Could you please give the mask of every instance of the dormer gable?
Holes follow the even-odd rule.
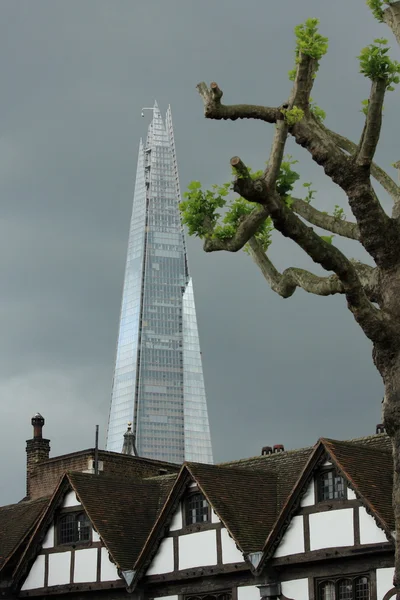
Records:
[[[55,590],[62,590],[64,585],[70,591],[82,591],[90,586],[92,589],[101,588],[106,581],[118,586],[123,585],[115,565],[110,558],[109,552],[97,531],[91,519],[66,474],[59,485],[46,512],[39,523],[25,552],[14,574],[19,585],[21,597],[26,596],[51,594]]]
[[[392,540],[386,520],[386,494],[390,496],[391,486],[390,482],[384,482],[384,488],[379,491],[384,497],[378,503],[372,504],[371,499],[375,492],[376,486],[374,480],[370,485],[371,478],[359,477],[358,473],[369,468],[369,464],[373,459],[375,451],[355,444],[336,442],[322,439],[317,445],[265,545],[263,558],[260,562],[259,571],[268,559],[275,564],[315,559],[322,550],[327,557],[331,549],[343,556],[347,553],[351,554],[355,546],[358,552],[373,545],[390,545]],[[374,460],[380,462],[383,457],[378,453]],[[370,468],[372,474],[375,465]]]
[[[189,479],[178,500],[174,511],[169,520],[169,526],[165,531],[164,535],[152,560],[144,574],[153,580],[159,578],[164,581],[165,577],[188,576],[195,576],[197,568],[203,573],[209,568],[210,573],[222,566],[244,564],[244,556],[232,538],[205,494],[196,481]]]

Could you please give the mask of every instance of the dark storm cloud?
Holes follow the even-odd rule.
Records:
[[[53,455],[93,445],[95,423],[99,423],[104,436],[107,421],[122,282],[139,138],[145,134],[147,120],[140,118],[140,109],[157,99],[163,112],[172,104],[182,188],[193,178],[209,184],[229,179],[229,158],[237,153],[257,169],[266,161],[272,129],[259,123],[205,122],[195,86],[198,81],[218,80],[228,102],[281,103],[289,93],[287,74],[293,63],[293,27],[311,15],[321,18],[321,31],[330,37],[330,51],[321,66],[313,96],[328,113],[328,125],[356,139],[362,127],[360,101],[368,95],[368,82],[358,74],[356,54],[375,37],[388,34],[369,14],[363,0],[355,1],[351,15],[346,0],[322,1],[203,0],[197,3],[184,0],[116,1],[86,0],[18,2],[3,0],[0,9],[0,72],[3,80],[0,114],[0,264],[2,279],[0,302],[1,343],[0,384],[3,422],[1,440],[1,503],[15,501],[24,494],[24,440],[31,435],[30,416],[38,410],[46,417],[46,435],[51,438]],[[189,258],[194,280],[215,459],[222,460],[258,453],[262,445],[282,442],[288,447],[314,443],[318,436],[352,436],[372,432],[380,416],[381,385],[370,358],[371,349],[340,298],[319,299],[300,292],[285,302],[271,291],[247,255],[204,255],[198,240],[189,240]],[[325,210],[343,202],[341,194],[302,150],[291,144],[289,149],[301,162],[303,181],[312,181],[318,192],[318,206]],[[292,242],[276,237],[271,253],[279,268],[310,265]],[[378,160],[385,168],[396,160],[396,128],[387,121]],[[395,109],[396,92],[385,103],[387,115]],[[350,242],[345,247],[359,256]]]

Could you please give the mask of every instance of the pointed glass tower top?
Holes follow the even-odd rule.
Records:
[[[140,141],[139,152],[122,301],[106,450],[121,452],[127,423],[131,421],[138,455],[178,463],[184,460],[209,463],[213,461],[192,281],[189,274],[185,242],[179,211],[180,191],[170,106],[164,122],[156,102],[145,145]]]

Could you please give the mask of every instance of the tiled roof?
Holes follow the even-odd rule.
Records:
[[[40,498],[42,499],[31,501],[24,501],[16,504],[0,507],[0,570],[25,538],[29,535],[40,516],[49,502],[49,498]]]
[[[253,470],[260,472],[274,473],[276,475],[277,487],[276,493],[277,505],[279,511],[284,505],[313,451],[312,447],[296,450],[292,450],[286,451],[234,461],[220,465],[225,467],[238,469]]]
[[[386,436],[374,436],[379,439],[380,444],[364,444],[357,442],[344,442],[326,439],[321,440],[334,459],[336,459],[338,466],[356,492],[367,501],[370,507],[383,522],[388,529],[394,530],[394,516],[392,506],[393,462],[390,443],[385,443],[390,439]]]
[[[277,477],[275,473],[271,472],[242,469],[192,463],[188,462],[186,466],[221,519],[230,532],[240,548],[246,553],[258,550],[262,547],[266,537],[276,518],[277,505],[276,501]]]
[[[173,484],[174,477],[160,477],[147,480],[138,478],[122,478],[113,476],[76,473],[69,473],[68,478],[72,485],[95,528],[103,540],[118,566],[123,570],[131,569],[138,555],[144,544]]]

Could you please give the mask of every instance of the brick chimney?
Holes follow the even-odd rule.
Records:
[[[26,441],[27,463],[26,481],[27,489],[27,497],[30,498],[31,494],[31,481],[35,468],[36,464],[49,458],[50,448],[50,440],[44,439],[42,436],[42,430],[45,420],[41,414],[37,413],[32,417],[31,422],[33,426],[33,438]]]

